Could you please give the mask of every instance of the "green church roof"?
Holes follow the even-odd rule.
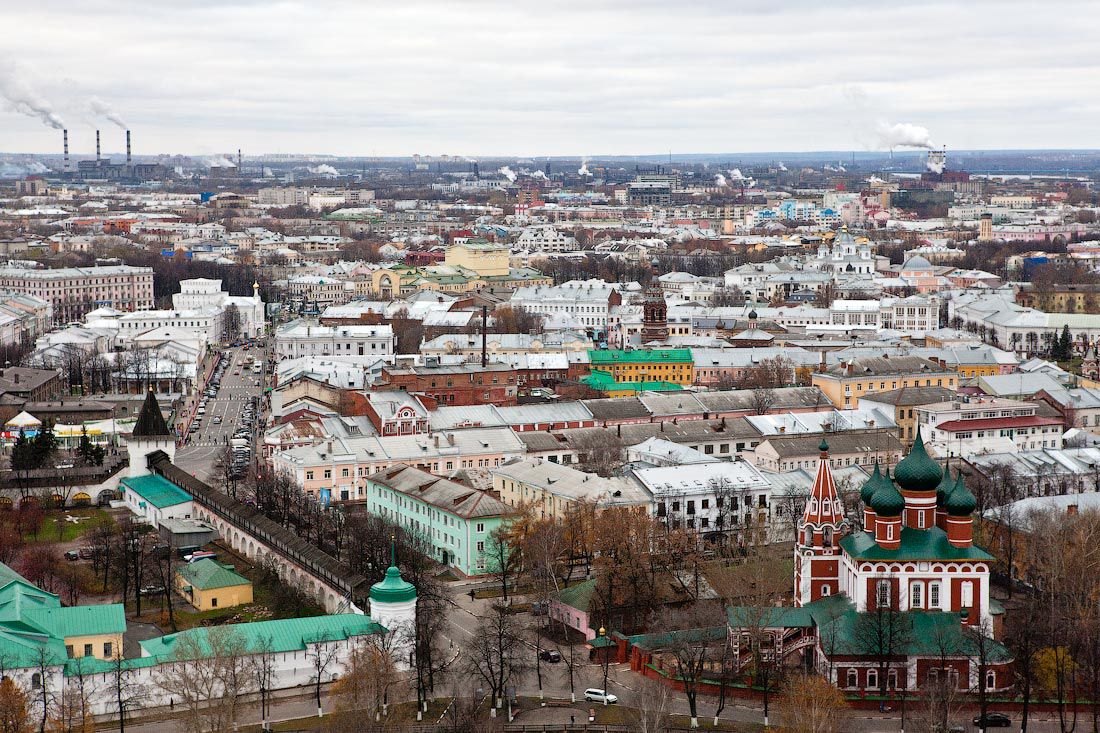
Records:
[[[939,466],[928,454],[924,446],[920,431],[918,429],[915,441],[908,455],[897,464],[894,473],[894,479],[901,489],[911,491],[933,491],[941,481],[943,473]]]
[[[386,603],[399,603],[414,600],[416,596],[416,590],[414,586],[402,578],[399,568],[392,565],[387,569],[385,579],[372,585],[369,594],[371,600]]]
[[[974,496],[965,485],[962,473],[960,472],[957,477],[954,487],[944,500],[944,507],[949,515],[954,516],[967,516],[973,513],[976,508],[976,500]]]
[[[854,532],[840,540],[840,545],[853,560],[914,561],[921,560],[960,561],[964,560],[977,561],[992,561],[994,557],[977,546],[957,547],[951,545],[945,532],[940,528],[920,529],[902,527],[899,549],[893,550],[884,548],[876,543],[872,534],[865,531]]]

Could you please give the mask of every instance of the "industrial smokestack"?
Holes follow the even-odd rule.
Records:
[[[236,173],[237,173],[238,177],[241,175],[242,167],[242,154],[241,149],[238,149],[238,161]]]
[[[487,366],[487,306],[482,305],[482,337],[481,360],[481,365],[483,369]]]
[[[63,171],[68,173],[70,166],[69,148],[68,137],[68,130],[63,128]]]
[[[101,158],[101,149],[100,130],[96,129],[96,160],[98,164]]]
[[[474,160],[473,167],[473,171],[476,179],[480,179],[479,169],[478,162]]]
[[[125,130],[126,136],[126,164],[128,167],[131,163],[131,133],[129,129]]]

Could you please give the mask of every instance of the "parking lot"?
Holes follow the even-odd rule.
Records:
[[[177,450],[176,463],[197,477],[215,485],[222,483],[217,461],[227,448],[233,451],[233,465],[239,478],[243,478],[251,467],[258,419],[257,410],[264,380],[261,367],[257,370],[255,361],[264,359],[260,347],[240,346],[226,349],[200,398],[184,444]]]

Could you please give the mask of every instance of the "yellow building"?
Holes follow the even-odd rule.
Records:
[[[253,603],[253,590],[251,581],[235,572],[231,568],[212,559],[204,559],[180,567],[176,572],[176,590],[200,611],[204,611]]]
[[[635,481],[617,477],[605,478],[537,457],[531,457],[509,463],[492,470],[493,489],[499,494],[502,502],[512,507],[530,506],[534,517],[560,521],[566,518],[574,504],[579,501],[593,502],[601,508],[612,506],[648,507],[650,499],[645,490]]]
[[[452,246],[446,251],[445,264],[452,267],[459,267],[474,271],[481,276],[506,276],[509,272],[509,248],[505,245],[493,243],[482,240],[470,240]]]
[[[694,384],[693,356],[690,349],[642,349],[626,351],[622,350],[601,349],[589,351],[590,365],[593,373],[599,372],[608,373],[613,381],[622,383],[631,382],[663,382],[686,386]]]
[[[124,607],[120,604],[111,604],[62,607],[59,597],[35,586],[0,562],[0,604],[7,610],[0,620],[0,654],[4,655],[7,668],[34,667],[39,661],[37,654],[42,649],[59,656],[63,647],[65,656],[70,658],[91,657],[103,660],[118,658],[122,653],[123,636],[126,626]],[[36,643],[26,643],[27,635],[33,636]]]
[[[908,356],[891,357],[872,357],[843,362],[823,372],[817,372],[812,375],[811,384],[818,387],[837,409],[851,409],[857,406],[860,398],[876,393],[912,387],[941,387],[954,391],[958,389],[959,374],[932,361],[918,357]]]

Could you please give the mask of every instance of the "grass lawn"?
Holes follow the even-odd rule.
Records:
[[[173,606],[177,629],[183,630],[200,626],[212,626],[230,623],[242,623],[292,617],[288,614],[278,614],[273,611],[276,589],[270,582],[262,582],[262,574],[259,569],[241,557],[231,553],[222,546],[217,546],[218,561],[234,566],[235,571],[252,581],[254,601],[250,604],[199,612],[177,593],[173,598]],[[167,626],[166,600],[162,597],[142,599],[143,612],[140,620],[155,623],[163,628]],[[315,603],[299,607],[294,617],[304,617],[324,615],[324,609]],[[133,601],[127,604],[127,612],[133,612]]]
[[[28,543],[59,542],[65,543],[75,540],[100,524],[112,522],[109,516],[103,509],[90,507],[58,511],[51,511],[47,513],[37,536],[25,535],[24,540]],[[66,517],[81,518],[79,522],[68,521]]]

